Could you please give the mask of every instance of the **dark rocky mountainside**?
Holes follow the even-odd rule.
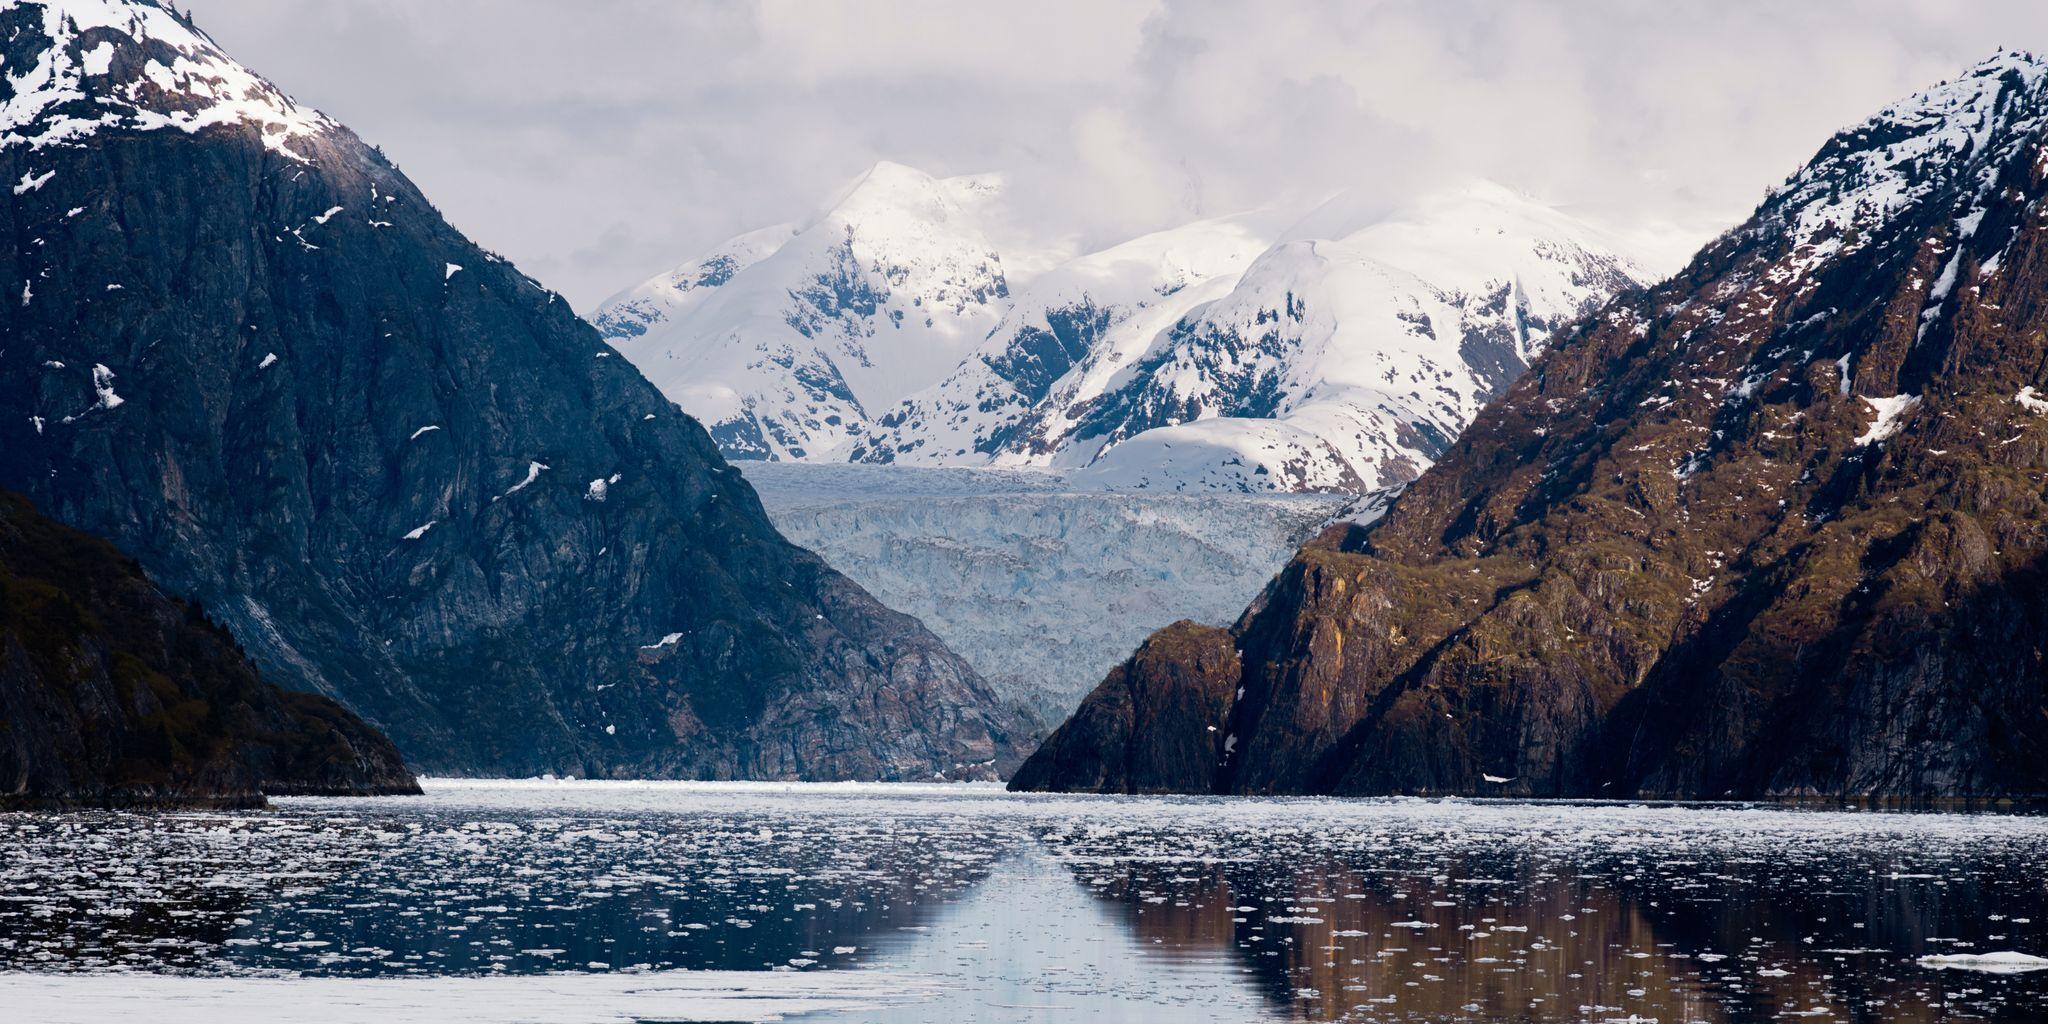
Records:
[[[274,682],[331,695],[389,732],[414,765],[431,772],[842,779],[985,777],[1012,762],[1022,732],[972,670],[913,619],[892,611],[772,528],[753,492],[704,434],[553,294],[466,239],[376,150],[238,66],[181,17],[152,2],[15,3],[0,12],[0,180],[11,184],[0,234],[0,485],[20,490],[55,519],[110,538],[169,590],[200,600]]]
[[[355,795],[417,793],[418,786],[390,741],[326,697],[282,690],[264,682],[228,635],[191,607],[167,597],[109,543],[49,521],[17,495],[0,491],[0,807],[51,805],[258,805],[266,794]]]
[[[2007,53],[1836,136],[1743,225],[1708,246],[1673,280],[1621,298],[1559,339],[1374,526],[1337,528],[1301,552],[1231,630],[1179,629],[1165,658],[1149,647],[1109,679],[1018,774],[1020,788],[1369,794],[1444,793],[1512,796],[1929,798],[2048,795],[2048,288],[2048,65]],[[1222,738],[1210,763],[1185,739],[1211,724]],[[1173,704],[1125,709],[1134,693]]]

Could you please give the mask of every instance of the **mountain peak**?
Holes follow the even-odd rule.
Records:
[[[803,225],[804,230],[830,221],[850,225],[886,227],[892,224],[907,226],[944,224],[958,220],[986,202],[999,198],[1003,189],[1001,175],[985,174],[940,178],[902,163],[880,160],[847,183]]]
[[[102,129],[145,130],[172,128],[191,133],[219,125],[252,124],[268,149],[295,160],[305,160],[293,142],[337,127],[322,114],[300,105],[254,72],[229,57],[186,17],[156,0],[28,0],[0,12],[0,148],[77,144]]]
[[[939,180],[916,168],[889,161],[879,161],[841,187],[805,228],[830,220],[861,221],[886,210],[922,219],[944,220],[951,212]]]
[[[2048,105],[2048,64],[2024,51],[2001,51],[1953,79],[1908,97],[1832,137],[1807,164],[1769,195],[1760,213],[1764,227],[1785,231],[1794,246],[1815,246],[1809,259],[1816,262],[1844,249],[1844,232],[1872,233],[1892,223],[1902,211],[1961,187],[1978,192],[1990,187],[2000,167],[2023,143],[2039,134]]]

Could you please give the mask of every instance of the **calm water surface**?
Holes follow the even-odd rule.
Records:
[[[984,788],[565,783],[438,783],[417,799],[286,800],[264,813],[0,815],[0,970],[12,975],[114,971],[307,978],[701,971],[895,972],[934,983],[938,995],[816,1019],[877,1021],[1320,1020],[1393,1021],[2048,1021],[2048,971],[2005,974],[1924,966],[1919,958],[2011,951],[2048,956],[2048,818],[1447,802],[1021,797]]]

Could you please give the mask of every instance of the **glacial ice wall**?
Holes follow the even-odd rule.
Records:
[[[1234,619],[1301,542],[1346,505],[1344,495],[1112,492],[1090,488],[1077,477],[1051,471],[751,462],[739,462],[780,531],[810,548],[890,606],[918,617],[986,677],[998,692],[1049,725],[1056,723],[1150,632],[1181,618],[1221,625]]]

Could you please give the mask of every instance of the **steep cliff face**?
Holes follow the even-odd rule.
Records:
[[[419,792],[392,742],[324,696],[284,691],[263,682],[230,638],[196,610],[165,596],[110,544],[43,518],[20,496],[0,491],[0,806],[257,805],[269,794],[371,795]]]
[[[1840,795],[1904,798],[2048,794],[2048,421],[2048,232],[2039,201],[2048,194],[2048,67],[2025,55],[2003,55],[1836,136],[1742,226],[1707,247],[1683,273],[1572,328],[1371,528],[1336,528],[1298,555],[1231,631],[1242,660],[1238,696],[1217,720],[1232,743],[1213,769],[1184,773],[1174,788],[1201,791],[1721,797]],[[1135,728],[1103,739],[1136,750]],[[1119,700],[1107,682],[1089,704]],[[1062,751],[1069,725],[1045,746]]]
[[[704,434],[556,297],[450,227],[403,175],[346,129],[293,103],[157,3],[55,0],[0,9],[0,178],[13,187],[0,222],[0,485],[20,489],[54,518],[113,539],[168,589],[201,600],[274,682],[335,697],[388,731],[416,766],[436,772],[788,778],[984,777],[1011,758],[1017,728],[971,669],[914,620],[891,611],[772,528],[753,493]]]
[[[1221,731],[1242,668],[1229,631],[1183,620],[1153,634],[1125,664],[1118,666],[1080,708],[1011,779],[1011,787],[1018,790],[1087,791],[1118,793],[1203,792],[1217,788],[1218,770],[1232,752],[1235,741]]]

